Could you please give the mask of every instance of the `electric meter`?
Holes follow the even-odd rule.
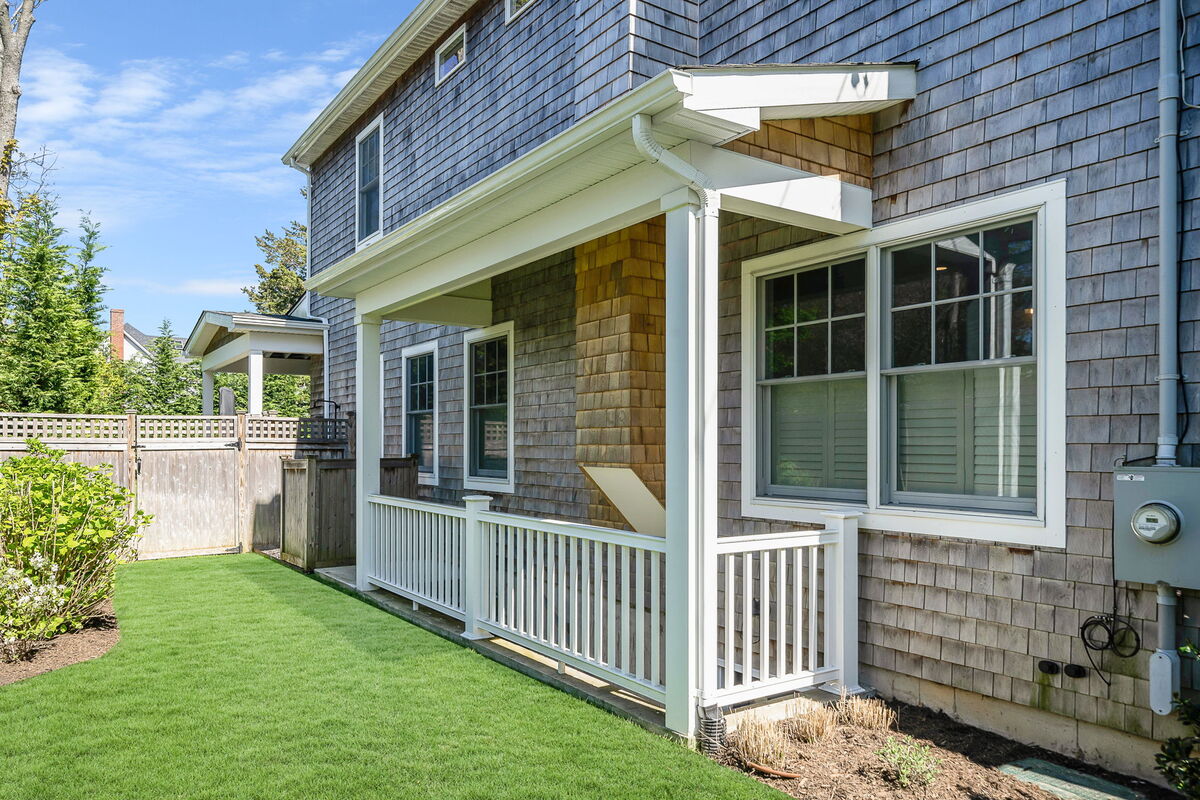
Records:
[[[1180,529],[1180,516],[1178,511],[1169,504],[1161,502],[1148,502],[1138,507],[1132,515],[1131,526],[1134,533],[1140,540],[1153,544],[1165,544],[1171,542],[1178,536]]]

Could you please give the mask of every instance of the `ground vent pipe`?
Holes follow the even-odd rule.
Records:
[[[1156,449],[1156,464],[1168,466],[1176,465],[1179,440],[1178,397],[1180,380],[1178,330],[1179,266],[1179,163],[1178,148],[1181,89],[1179,52],[1179,11],[1174,0],[1159,0],[1160,31],[1159,40],[1159,132],[1157,141],[1159,161],[1159,229],[1158,233],[1159,275],[1158,331],[1159,341],[1159,432]]]

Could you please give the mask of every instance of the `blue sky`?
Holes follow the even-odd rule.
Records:
[[[82,209],[102,224],[110,306],[125,308],[127,321],[150,333],[167,317],[185,335],[202,309],[244,309],[248,302],[238,289],[253,281],[253,264],[261,260],[253,236],[304,216],[303,175],[281,164],[280,157],[322,107],[415,5],[415,0],[287,0],[251,0],[233,5],[153,0],[119,3],[89,0],[48,0],[41,6],[26,55],[17,133],[25,151],[45,146],[56,155],[52,183],[61,200],[62,223],[74,229]]]

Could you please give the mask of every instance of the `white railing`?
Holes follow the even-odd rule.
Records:
[[[833,682],[852,690],[857,687],[857,525],[854,516],[832,515],[831,524],[823,530],[745,537],[722,537],[717,543],[718,583],[716,647],[719,666],[714,701],[725,706]],[[848,565],[852,579],[844,581]]]
[[[475,584],[469,580],[464,584],[464,527],[466,512],[460,508],[418,501],[371,495],[369,500],[375,534],[369,543],[370,551],[366,556],[369,580],[378,586],[459,619],[464,619],[463,586]]]
[[[489,511],[479,511],[482,573],[477,625],[485,631],[517,642],[581,670],[658,701],[665,699],[663,656],[664,621],[665,539],[606,528],[513,516]]]
[[[501,637],[657,702],[665,702],[666,539],[624,531],[489,511],[489,497],[467,497],[465,508],[373,495],[369,499],[368,541],[360,557],[369,583],[464,621],[467,638]],[[824,684],[857,689],[857,521],[854,515],[829,514],[826,529],[764,536],[719,538],[716,547],[718,596],[701,600],[716,605],[716,627],[707,631],[716,679],[703,694],[704,703],[728,706]]]

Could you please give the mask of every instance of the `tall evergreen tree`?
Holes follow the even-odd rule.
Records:
[[[170,322],[164,319],[151,346],[151,356],[148,362],[130,363],[127,368],[127,382],[129,389],[129,406],[131,410],[144,414],[179,415],[200,414],[199,372],[197,362],[182,360]]]
[[[12,411],[72,413],[90,412],[97,399],[97,377],[103,368],[102,333],[97,324],[100,313],[101,277],[104,270],[94,262],[99,249],[97,228],[88,223],[76,260],[72,263],[72,248],[61,241],[65,231],[55,223],[55,203],[42,197],[32,196],[23,198],[8,234],[0,244],[0,408]]]
[[[242,289],[260,313],[273,314],[286,314],[303,295],[307,266],[307,227],[299,222],[293,221],[278,235],[269,230],[256,239],[256,245],[263,254],[266,265],[256,264],[255,270],[259,280],[257,285]]]

